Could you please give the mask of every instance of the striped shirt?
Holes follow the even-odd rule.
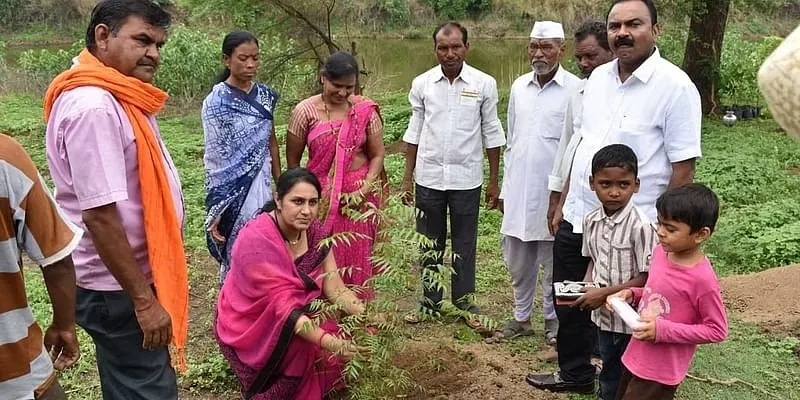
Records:
[[[582,252],[584,256],[592,258],[594,264],[592,280],[608,286],[621,285],[649,270],[653,249],[657,242],[657,238],[655,228],[642,210],[629,201],[625,207],[611,216],[607,216],[602,206],[592,211],[586,216],[583,226],[583,241]],[[602,307],[592,312],[592,320],[601,330],[619,333],[632,334],[631,330],[619,317]]]
[[[42,390],[55,380],[54,370],[48,353],[44,350],[42,330],[38,326],[28,305],[21,265],[22,250],[34,262],[44,267],[68,257],[78,244],[83,232],[64,217],[42,180],[32,160],[18,143],[7,136],[0,134],[0,294],[0,397],[11,399],[34,399],[34,393]]]

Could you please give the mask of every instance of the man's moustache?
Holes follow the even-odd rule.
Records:
[[[623,46],[627,45],[628,46],[633,46],[634,44],[632,39],[628,37],[624,37],[616,39],[614,43],[615,47]]]

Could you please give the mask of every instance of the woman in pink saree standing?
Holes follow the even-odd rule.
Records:
[[[214,331],[222,352],[242,384],[244,397],[248,400],[320,400],[331,391],[343,387],[345,383],[342,372],[343,362],[362,350],[341,334],[335,320],[328,320],[315,327],[312,321],[311,303],[317,299],[338,304],[346,314],[363,314],[365,306],[343,283],[338,273],[334,259],[326,247],[320,245],[326,234],[317,218],[321,187],[316,177],[304,168],[293,168],[282,174],[277,182],[277,197],[242,228],[233,247],[230,270],[219,296]]]
[[[344,282],[355,287],[361,299],[368,300],[374,298],[374,291],[364,286],[374,273],[374,266],[371,258],[374,242],[378,232],[378,219],[376,215],[355,220],[348,211],[348,206],[364,212],[372,205],[376,209],[380,207],[381,184],[379,179],[383,171],[384,150],[383,141],[383,128],[377,104],[368,98],[352,95],[358,83],[359,68],[355,57],[345,52],[336,52],[327,59],[322,72],[322,93],[303,100],[294,109],[289,123],[286,150],[288,167],[299,166],[306,145],[309,150],[307,168],[317,176],[323,187],[323,199],[329,199],[329,203],[321,216],[324,220],[324,228],[333,235],[346,234],[348,241],[338,241],[332,250]],[[346,199],[356,199],[355,206],[352,201],[348,204]]]

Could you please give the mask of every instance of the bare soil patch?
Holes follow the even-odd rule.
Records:
[[[403,154],[405,153],[406,143],[401,140],[400,140],[385,146],[385,150],[387,155],[398,154]]]
[[[188,258],[190,278],[190,319],[189,340],[192,344],[192,353],[200,359],[210,351],[217,352],[218,348],[215,341],[212,330],[216,301],[218,290],[219,264],[210,256],[203,254],[190,254]],[[199,349],[201,354],[197,353]]]
[[[536,399],[567,399],[562,395],[536,390],[526,384],[523,377],[539,364],[528,357],[514,355],[507,352],[505,346],[492,346],[481,343],[458,345],[441,339],[437,341],[409,341],[396,357],[396,365],[409,372],[419,387],[404,398],[413,399],[471,399],[480,398],[485,400]]]
[[[721,280],[722,291],[727,307],[743,320],[756,324],[767,333],[783,336],[800,336],[800,305],[797,301],[797,291],[800,286],[800,263],[752,274],[726,277]]]

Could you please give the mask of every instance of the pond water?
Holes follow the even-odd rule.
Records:
[[[357,50],[369,74],[367,83],[369,92],[384,91],[408,91],[413,78],[437,64],[431,39],[356,39]],[[526,50],[528,39],[476,39],[471,42],[467,63],[495,77],[498,83],[498,88],[508,88],[517,77],[530,71]],[[19,56],[23,51],[34,48],[38,49],[43,48],[51,49],[68,48],[70,43],[41,46],[8,46],[6,50],[6,60],[11,66],[15,65]],[[564,62],[573,71],[572,45],[568,42],[568,50]]]
[[[408,91],[414,78],[437,64],[432,41],[428,39],[396,40],[372,39],[362,39],[357,41],[357,50],[367,69],[370,73],[368,85],[378,90]],[[471,42],[467,60],[469,64],[495,77],[499,88],[508,88],[517,77],[531,71],[527,55],[528,39],[476,39]],[[568,42],[567,57],[563,61],[567,64],[571,63],[572,47]]]
[[[71,42],[67,42],[63,43],[53,43],[43,44],[27,43],[23,45],[7,45],[5,52],[5,61],[11,66],[16,66],[21,53],[28,50],[33,50],[44,49],[51,50],[66,49],[71,46]]]
[[[366,69],[369,73],[367,84],[370,91],[378,90],[401,91],[408,91],[414,78],[437,64],[432,41],[427,39],[398,40],[363,39],[357,41],[357,51]],[[476,40],[470,44],[470,50],[467,56],[467,63],[495,77],[499,87],[509,86],[516,77],[530,70],[525,51],[526,40]]]

